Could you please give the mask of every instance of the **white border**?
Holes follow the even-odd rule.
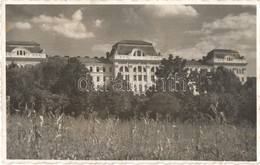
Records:
[[[2,163],[7,164],[11,163],[20,164],[58,164],[62,163],[77,164],[223,164],[255,164],[260,163],[260,148],[258,143],[260,139],[259,133],[260,131],[260,107],[259,103],[260,95],[260,58],[257,58],[257,123],[257,161],[248,162],[244,161],[198,161],[192,160],[190,161],[186,160],[182,161],[176,160],[161,160],[153,161],[155,160],[132,161],[121,161],[115,160],[111,161],[103,160],[18,160],[10,160],[6,159],[6,107],[6,81],[5,62],[5,48],[6,36],[5,27],[6,17],[5,6],[9,4],[20,4],[27,5],[25,4],[52,5],[91,5],[128,4],[136,5],[149,4],[153,5],[160,4],[178,4],[211,5],[257,5],[257,48],[256,57],[259,51],[259,31],[260,11],[259,1],[255,0],[191,0],[187,0],[183,1],[179,0],[127,0],[123,2],[122,0],[82,0],[30,0],[2,0],[1,9],[1,47],[1,54],[0,58],[1,70],[0,74],[1,79],[0,83],[1,89],[1,99],[0,103],[3,111],[0,111],[0,115],[3,120],[0,122],[1,134],[1,140],[0,145],[2,146],[0,150]]]

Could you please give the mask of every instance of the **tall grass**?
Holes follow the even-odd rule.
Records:
[[[8,116],[7,123],[7,159],[55,159],[100,160],[235,160],[252,161],[256,160],[256,129],[247,124],[236,126],[225,126],[212,123],[207,125],[178,124],[174,124],[164,121],[158,122],[147,119],[126,121],[122,121],[115,119],[100,120],[94,119],[74,118],[66,116],[62,116],[56,117],[52,116],[25,117],[16,115]]]

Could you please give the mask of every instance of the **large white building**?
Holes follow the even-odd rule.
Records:
[[[138,40],[125,40],[117,43],[113,46],[111,51],[105,57],[97,58],[99,57],[91,58],[87,57],[83,58],[80,58],[81,62],[85,63],[86,66],[90,71],[93,78],[93,82],[96,88],[104,85],[104,83],[109,83],[111,79],[115,79],[120,72],[124,79],[130,82],[131,87],[136,94],[144,93],[149,87],[155,83],[156,78],[155,73],[158,68],[163,57],[158,53],[155,50],[152,43],[142,41]],[[247,63],[244,57],[240,56],[240,54],[234,50],[222,49],[214,49],[207,54],[203,59],[197,60],[187,60],[186,67],[192,70],[198,69],[198,71],[203,70],[210,72],[215,71],[218,66],[223,66],[234,72],[239,78],[242,83],[245,83],[247,79],[247,75],[246,68]]]
[[[17,64],[20,67],[28,65],[34,65],[46,59],[46,54],[39,44],[35,42],[16,41],[7,41],[6,44],[6,65],[13,63]]]
[[[126,80],[130,83],[131,89],[133,89],[134,93],[144,93],[150,85],[154,84],[156,78],[155,73],[158,68],[162,59],[162,56],[159,54],[157,54],[152,44],[147,42],[136,40],[125,40],[117,43],[113,46],[111,52],[107,54],[107,58],[90,58],[86,57],[84,58],[80,58],[81,62],[85,63],[86,67],[89,69],[93,78],[93,82],[96,87],[104,85],[105,82],[109,82],[111,79],[115,79],[120,72],[123,77]]]
[[[155,73],[157,70],[163,57],[158,53],[156,51],[151,43],[138,40],[126,40],[115,43],[112,47],[112,50],[106,54],[106,57],[98,57],[90,58],[87,56],[78,58],[88,68],[93,79],[94,89],[101,89],[105,84],[107,85],[118,76],[120,72],[124,79],[130,83],[131,88],[136,94],[145,93],[146,90],[155,83],[156,77]],[[233,50],[225,49],[214,49],[207,54],[203,59],[197,60],[187,60],[186,67],[192,70],[205,70],[209,72],[215,71],[218,66],[223,66],[234,72],[239,78],[242,83],[246,83],[247,79],[246,65],[247,65],[246,59],[237,52]],[[13,62],[19,66],[34,65],[46,59],[46,54],[39,44],[34,42],[24,42],[10,41],[6,43],[6,61],[7,65]]]

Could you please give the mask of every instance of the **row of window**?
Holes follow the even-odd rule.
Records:
[[[146,68],[141,66],[137,66],[139,67],[134,67],[133,70],[133,72],[146,72]],[[129,68],[125,66],[126,67],[121,66],[119,69],[120,72],[129,72]],[[156,72],[157,69],[158,71],[158,67],[152,67],[151,70],[151,72]]]
[[[25,55],[26,53],[26,51],[20,50],[16,51],[16,54],[19,55]]]
[[[137,75],[139,76],[135,75],[133,77],[134,82],[135,81],[144,81],[142,80],[147,81],[147,75]],[[124,74],[123,79],[129,81],[129,75],[125,75]],[[101,82],[101,78],[99,78],[103,76],[100,76],[96,76],[96,80],[97,82]],[[151,75],[151,79],[154,83],[155,79],[155,75]],[[106,75],[105,77],[104,75],[103,77],[103,81],[104,83],[107,79]],[[110,80],[112,80],[112,76],[110,76]],[[93,78],[95,78],[94,76]]]
[[[134,52],[133,56],[145,56],[143,52],[144,51],[138,50]]]
[[[246,69],[239,69],[233,68],[235,69],[230,69],[231,72],[232,70],[235,74],[235,72],[238,74],[244,74],[244,70]]]
[[[101,68],[102,68],[102,71],[105,72],[106,72],[106,67],[100,67],[96,67],[96,72],[100,72]],[[94,72],[92,65],[91,67],[89,67],[90,72]],[[112,72],[112,67],[109,67],[109,72]]]
[[[229,57],[225,58],[228,60],[226,61],[233,61],[233,58]]]

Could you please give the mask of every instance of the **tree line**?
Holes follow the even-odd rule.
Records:
[[[156,74],[159,79],[163,79],[166,81],[156,81],[154,85],[147,91],[145,95],[136,95],[132,92],[120,91],[115,91],[112,88],[116,81],[111,83],[108,87],[106,92],[100,91],[81,92],[77,86],[79,78],[86,77],[90,80],[92,79],[88,69],[76,58],[72,58],[66,59],[58,57],[51,57],[35,66],[18,68],[14,63],[6,67],[6,93],[9,98],[7,108],[7,114],[13,114],[30,115],[31,113],[45,115],[49,114],[56,115],[63,113],[76,117],[81,115],[87,118],[94,116],[103,119],[111,117],[119,118],[123,120],[138,119],[145,117],[151,118],[155,120],[160,120],[177,121],[181,122],[203,120],[208,116],[215,117],[209,112],[210,105],[218,105],[217,110],[223,112],[226,118],[228,123],[239,123],[242,121],[247,121],[256,124],[256,77],[249,77],[246,83],[242,84],[234,73],[223,67],[219,67],[213,72],[193,70],[189,70],[186,66],[186,60],[181,58],[169,55],[168,59],[163,59]],[[172,75],[176,75],[183,80],[178,83],[175,90],[171,90],[170,85],[173,85],[174,78],[168,78]],[[128,88],[128,84],[120,74],[115,79],[121,81],[124,87]],[[199,95],[194,95],[195,90]],[[185,84],[185,90],[182,89]],[[89,83],[85,85],[93,85]]]

